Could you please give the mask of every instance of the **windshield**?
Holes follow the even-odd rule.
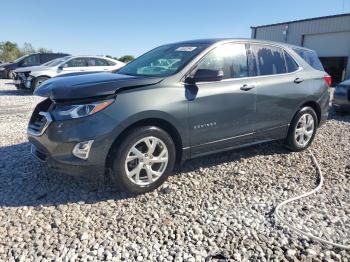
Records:
[[[21,57],[20,57],[13,61],[13,63],[16,63],[20,61],[26,57],[30,56],[29,55],[25,55]]]
[[[209,45],[202,44],[172,44],[161,46],[150,51],[139,57],[126,65],[121,69],[117,72],[121,74],[136,76],[168,76],[176,73],[180,70],[197,55]]]
[[[69,56],[65,56],[67,57],[63,57],[52,60],[44,64],[44,66],[56,66],[66,61],[70,58],[72,57]]]

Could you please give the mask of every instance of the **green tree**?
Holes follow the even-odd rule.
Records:
[[[21,56],[21,54],[20,49],[19,49],[17,44],[13,42],[7,41],[5,42],[1,42],[0,45],[0,60],[7,62],[9,62],[14,60]]]
[[[21,55],[25,55],[35,53],[35,50],[33,46],[29,43],[25,42],[22,48],[21,49]]]
[[[121,57],[117,59],[122,62],[127,63],[133,60],[134,60],[134,56],[130,55],[123,55],[125,56],[121,56]]]
[[[37,51],[39,53],[49,53],[53,51],[50,49],[44,48],[40,47],[42,48],[38,48]]]

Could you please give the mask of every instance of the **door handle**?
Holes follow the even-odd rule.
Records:
[[[299,78],[299,77],[295,79],[294,82],[294,83],[298,84],[303,82],[305,80],[303,78]]]
[[[256,85],[250,85],[244,84],[244,85],[240,87],[240,90],[244,91],[248,91],[256,87],[254,86]]]

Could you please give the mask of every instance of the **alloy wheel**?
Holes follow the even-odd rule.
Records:
[[[315,129],[315,124],[314,119],[312,115],[308,113],[306,113],[301,116],[296,126],[295,131],[295,140],[298,146],[303,147],[304,147],[308,144],[312,137],[314,133]]]
[[[137,141],[130,149],[126,157],[125,164],[125,169],[127,176],[131,182],[141,186],[145,186],[149,185],[153,183],[162,176],[168,164],[169,159],[168,150],[164,142],[160,139],[152,136],[148,136]]]

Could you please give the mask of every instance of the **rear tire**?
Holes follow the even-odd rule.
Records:
[[[141,127],[138,127],[130,131],[116,146],[111,155],[112,167],[111,177],[117,184],[122,191],[137,194],[145,193],[153,190],[159,187],[167,178],[173,170],[175,162],[176,154],[175,146],[171,137],[163,130],[157,127],[151,126],[145,126]]]
[[[318,119],[316,113],[313,108],[309,107],[304,107],[298,111],[291,122],[286,140],[286,146],[292,151],[298,152],[304,150],[308,148],[312,142],[315,136],[318,125]]]

